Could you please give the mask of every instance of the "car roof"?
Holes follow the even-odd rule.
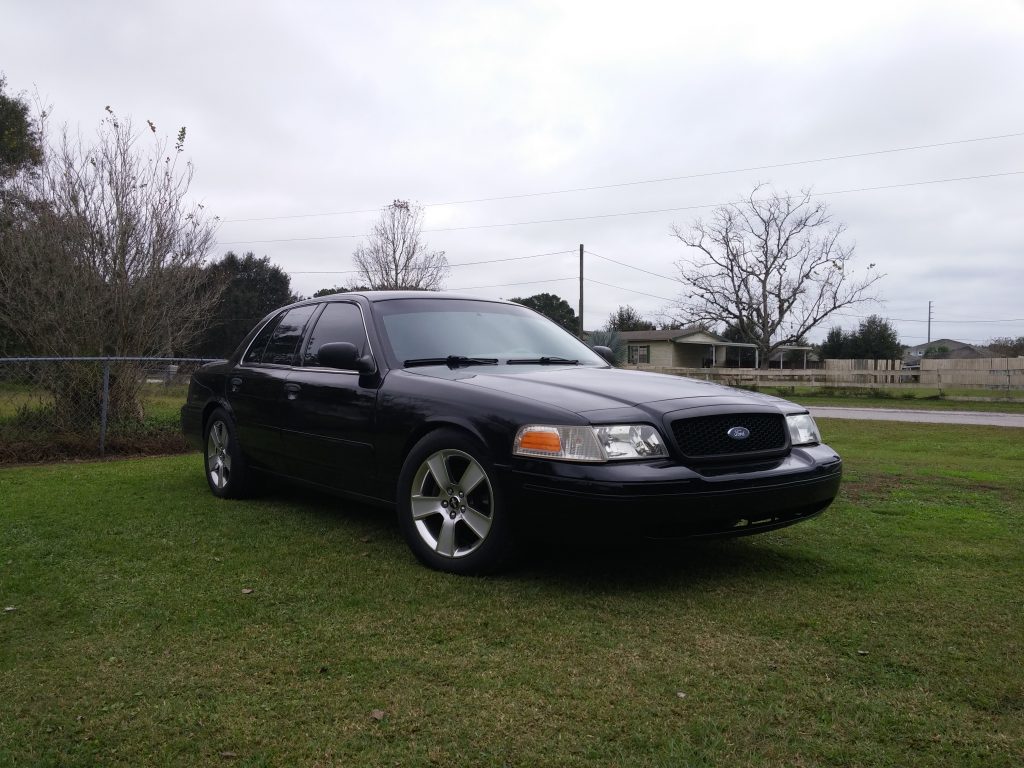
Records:
[[[361,297],[371,302],[376,302],[401,299],[450,300],[455,299],[459,300],[482,301],[506,304],[513,303],[502,300],[451,292],[435,291],[400,290],[384,290],[380,291],[353,291],[326,295],[306,300],[302,303],[349,297]]]

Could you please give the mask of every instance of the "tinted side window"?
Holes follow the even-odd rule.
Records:
[[[303,357],[303,364],[307,366],[318,366],[317,352],[323,344],[334,342],[348,342],[354,344],[361,355],[366,354],[367,341],[360,312],[356,305],[349,303],[328,303],[319,318],[307,345]]]
[[[271,335],[274,331],[280,318],[278,317],[270,320],[261,330],[251,343],[244,355],[242,362],[249,364],[258,364],[261,360],[268,341]]]
[[[263,364],[295,365],[297,347],[302,337],[305,325],[318,306],[308,305],[289,310],[281,319],[267,345],[261,360]]]

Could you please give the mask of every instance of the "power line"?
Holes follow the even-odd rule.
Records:
[[[429,229],[421,230],[425,233],[435,233],[573,222],[641,215],[672,213],[741,204],[749,201],[741,200],[669,208],[599,214],[594,215],[530,221],[498,223]],[[1019,170],[1007,172],[902,183],[813,193],[812,198],[842,194],[880,191],[930,185],[1022,175],[1024,171]],[[221,242],[219,246],[331,240],[365,237],[365,234],[345,234],[343,235],[302,237]],[[796,199],[803,195],[784,195],[776,198],[789,200]],[[766,198],[755,202],[767,202]]]
[[[360,270],[356,269],[291,269],[287,271],[290,274],[355,274]]]
[[[1024,318],[1011,318],[1007,319],[965,319],[931,320],[933,324],[943,323],[948,324],[990,324],[1007,323],[1024,322]],[[930,322],[926,319],[915,319],[884,317],[885,320],[897,322],[918,323],[925,323]],[[838,316],[862,319],[867,319],[871,315],[862,315],[838,312],[831,313]]]
[[[575,253],[575,250],[563,250],[565,251],[543,253],[525,256],[485,260],[470,262],[461,262],[448,265],[450,266],[465,266],[485,264],[529,259],[542,257]]]
[[[574,249],[564,251],[543,253],[524,256],[510,257],[469,262],[450,263],[448,267],[457,267],[497,263],[530,259],[564,254],[575,253]],[[344,270],[310,271],[295,270],[287,272],[290,274],[356,274],[360,270]]]
[[[1013,138],[1024,136],[1024,131],[1007,134],[970,138],[929,144],[892,148],[824,157],[688,174],[684,175],[537,192],[512,194],[489,197],[428,203],[423,207],[435,207],[499,201],[584,192],[710,177],[754,171],[766,170],[882,155]],[[222,223],[234,223],[361,214],[382,211],[382,207],[365,209],[232,219],[227,219]]]
[[[959,320],[955,319],[943,320],[933,320],[932,323],[966,323],[970,324],[977,323],[1001,323],[1024,322],[1024,318],[1015,318],[1013,319],[983,320]],[[917,322],[927,322],[918,320]]]
[[[239,223],[306,218],[337,216],[380,212],[383,208],[382,207],[344,211],[325,212],[285,215],[244,218],[228,219],[223,219],[221,223]]]
[[[585,277],[585,282],[593,283],[618,290],[623,290],[629,292],[670,302],[675,302],[676,300],[648,293],[606,283]]]
[[[675,282],[682,282],[677,278],[663,275],[586,250],[587,254],[622,266],[657,277]],[[1010,318],[1008,319],[964,319],[932,320],[933,323],[957,324],[962,323],[1007,323],[1024,322],[1024,318]],[[898,318],[886,318],[888,320],[902,322],[927,323],[927,320]],[[870,315],[860,315],[837,312],[833,315],[862,319],[866,319]],[[630,290],[617,286],[609,286],[622,290]],[[641,294],[660,298],[650,294]]]
[[[990,340],[972,339],[959,338],[957,341],[965,342],[974,345],[983,346],[987,345]],[[931,340],[924,336],[908,335],[900,334],[899,336],[901,340],[908,339],[916,339],[925,341],[925,343],[930,343],[937,340]],[[912,346],[922,346],[920,345],[909,345]]]
[[[428,206],[456,205],[472,203],[497,201],[530,197],[564,194],[684,180],[688,180],[753,171],[766,170],[825,162],[912,151],[978,142],[1012,138],[1024,136],[1024,132],[965,139],[907,147],[893,148],[819,158],[689,174],[677,176],[633,181],[541,192],[506,195],[494,197],[433,203]]]
[[[444,289],[449,291],[476,290],[490,288],[504,287],[558,282],[570,280],[574,281],[578,279],[575,275],[570,277],[552,279],[498,284],[479,286],[448,288]]]
[[[962,323],[975,324],[991,324],[1024,322],[1024,318],[1010,318],[1006,319],[967,319],[933,320],[932,323],[958,324]],[[678,300],[644,292],[606,283],[585,277],[585,281],[612,288],[666,301],[673,302]],[[886,321],[901,322],[924,323],[928,320],[884,317]],[[834,312],[830,315],[861,319],[866,319],[871,316],[839,312]],[[592,255],[598,255],[586,250]]]
[[[558,255],[575,254],[574,249],[523,256],[455,263],[448,266],[456,267],[477,265],[522,260]],[[932,320],[933,323],[956,324],[1003,324],[1024,322],[1024,318],[986,319],[955,319]],[[579,279],[577,276],[553,279],[479,286],[452,288],[445,289],[455,291],[537,284]],[[584,281],[603,286],[665,301],[672,302],[678,300],[599,281],[585,276]],[[679,283],[678,279],[656,273],[586,250],[585,253],[615,264],[626,267],[657,277]],[[306,274],[354,274],[359,270],[329,271],[297,271],[287,271],[289,275]],[[928,323],[925,319],[884,317],[886,321],[912,323]],[[860,319],[866,319],[873,316],[843,312],[832,312],[832,316]]]
[[[663,275],[623,262],[597,254],[588,250],[585,253],[606,261],[660,278],[676,282],[682,282],[677,278]]]

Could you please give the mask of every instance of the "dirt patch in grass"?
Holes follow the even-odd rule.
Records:
[[[906,487],[907,483],[899,478],[883,475],[872,475],[864,479],[856,480],[844,479],[841,492],[844,497],[855,503],[891,496],[894,491]]]
[[[72,433],[56,433],[39,437],[13,437],[0,440],[0,465],[15,465],[100,458],[98,436]],[[182,453],[194,450],[186,441],[180,430],[163,429],[126,435],[113,434],[106,440],[103,457],[109,458],[165,455]]]

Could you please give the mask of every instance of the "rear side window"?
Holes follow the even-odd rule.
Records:
[[[271,336],[277,325],[280,315],[270,320],[260,331],[250,344],[242,360],[244,364],[257,364],[261,361],[264,351]]]
[[[328,303],[317,321],[303,355],[303,366],[319,366],[318,351],[323,344],[335,342],[348,342],[354,344],[362,357],[366,353],[367,341],[360,311],[354,303]]]
[[[318,305],[308,305],[289,310],[281,319],[267,344],[261,360],[262,364],[291,365],[296,365],[296,353],[298,345],[302,338],[306,324],[316,309]]]

